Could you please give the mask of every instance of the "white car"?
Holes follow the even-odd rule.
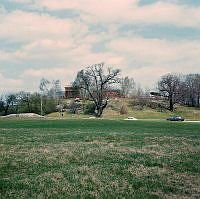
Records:
[[[129,117],[125,119],[123,120],[137,120],[137,119],[133,117]]]

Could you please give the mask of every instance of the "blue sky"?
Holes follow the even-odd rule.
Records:
[[[50,80],[57,79],[61,80],[63,86],[72,82],[75,77],[77,72],[84,67],[95,63],[104,62],[109,66],[122,69],[122,75],[133,77],[137,83],[145,87],[154,88],[161,75],[172,72],[179,73],[200,73],[200,0],[100,0],[102,1],[93,0],[0,0],[0,54],[0,92],[25,90],[28,91],[38,91],[38,86],[41,78],[44,77]]]

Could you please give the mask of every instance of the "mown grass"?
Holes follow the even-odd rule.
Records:
[[[200,198],[200,124],[172,122],[119,121],[111,120],[57,120],[37,119],[33,120],[27,119],[8,119],[6,120],[0,120],[0,198],[114,198]]]

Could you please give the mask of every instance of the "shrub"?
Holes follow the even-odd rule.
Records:
[[[89,114],[94,115],[95,114],[95,110],[96,108],[95,104],[91,103],[93,104],[89,103],[91,104],[87,104],[84,111],[84,114]]]
[[[120,113],[121,115],[126,114],[128,114],[127,106],[123,105],[122,105],[120,109]]]
[[[49,114],[56,111],[56,101],[53,99],[45,99],[44,102],[43,110],[45,114]]]
[[[73,114],[77,114],[80,113],[81,105],[82,104],[74,101],[71,101],[68,108],[69,108],[69,112]]]
[[[111,110],[118,111],[119,111],[119,109],[116,105],[110,104],[108,104],[106,108]]]
[[[139,105],[135,106],[133,106],[132,109],[135,110],[143,110],[143,107]]]

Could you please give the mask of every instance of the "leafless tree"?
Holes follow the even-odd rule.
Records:
[[[158,88],[162,95],[163,96],[168,98],[169,102],[169,110],[172,111],[174,110],[174,105],[178,100],[180,96],[180,83],[181,85],[180,75],[174,74],[167,74],[163,76],[162,76],[159,82],[158,83]]]
[[[85,90],[93,101],[96,107],[96,115],[97,117],[101,117],[104,109],[106,108],[108,101],[108,97],[106,93],[107,89],[112,85],[116,83],[119,83],[119,79],[118,76],[120,72],[120,70],[118,69],[104,68],[104,63],[99,63],[101,64],[95,64],[90,66],[83,70],[79,71],[73,84],[74,88],[75,86]]]
[[[43,115],[43,95],[44,95],[49,92],[48,91],[47,85],[50,83],[49,80],[48,80],[44,78],[42,78],[40,82],[39,88],[41,92],[41,103],[40,107],[41,111],[41,115]]]
[[[125,78],[121,78],[120,82],[121,90],[121,95],[124,97],[128,97],[131,93],[131,92],[135,87],[135,82],[133,78],[129,78],[127,75]]]
[[[200,74],[196,74],[195,77],[195,85],[197,97],[197,106],[200,107]]]
[[[191,107],[198,106],[199,108],[200,94],[200,75],[198,74],[189,74],[185,76],[184,82],[184,86],[182,90],[181,89],[182,93],[184,90],[183,100],[184,98],[184,104],[188,105],[189,106],[193,106]]]

